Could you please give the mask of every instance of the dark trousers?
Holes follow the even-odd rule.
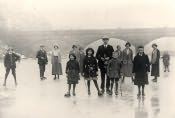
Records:
[[[41,78],[44,77],[45,69],[45,64],[42,65],[40,64],[39,63],[40,75]]]
[[[5,78],[6,80],[9,74],[10,70],[12,71],[12,74],[16,80],[16,68],[13,68],[7,67],[6,70]]]
[[[106,71],[102,70],[100,70],[101,74],[101,89],[104,90],[105,88],[105,80],[106,82],[106,90],[109,90],[110,84],[110,79],[107,75]]]

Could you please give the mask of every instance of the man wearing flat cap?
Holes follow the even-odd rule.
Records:
[[[40,71],[40,79],[43,80],[47,78],[45,76],[44,78],[45,68],[45,67],[48,62],[47,53],[44,48],[46,46],[42,45],[41,44],[40,49],[37,53],[36,57],[38,60],[39,67]]]
[[[103,94],[105,90],[105,79],[106,81],[106,92],[109,93],[110,93],[109,86],[110,88],[110,80],[108,76],[107,78],[107,67],[108,61],[112,58],[112,54],[114,51],[113,47],[112,46],[108,44],[109,40],[109,38],[107,37],[103,37],[102,40],[103,41],[103,45],[99,46],[96,54],[96,57],[98,61],[98,65],[101,73],[101,89]]]
[[[154,79],[151,81],[156,82],[157,82],[157,76],[158,78],[160,74],[159,73],[159,64],[160,56],[160,52],[157,48],[157,44],[152,44],[153,52],[152,50],[151,63],[151,68],[152,66],[151,71],[151,76],[154,76]]]

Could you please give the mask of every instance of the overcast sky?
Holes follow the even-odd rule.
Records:
[[[175,0],[0,0],[0,26],[6,27],[10,29],[27,30],[45,30],[66,29],[88,29],[119,28],[130,28],[153,27],[175,27]]]

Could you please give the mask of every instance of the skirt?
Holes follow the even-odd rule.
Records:
[[[146,73],[136,73],[134,81],[134,85],[145,85],[149,84],[148,79],[148,74]]]
[[[62,75],[62,67],[61,63],[58,62],[58,57],[56,56],[52,57],[55,59],[53,59],[52,68],[52,75],[57,75],[55,74]]]

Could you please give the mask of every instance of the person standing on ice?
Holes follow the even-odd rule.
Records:
[[[98,93],[98,96],[101,96],[102,94],[99,88],[97,81],[98,77],[97,79],[98,73],[97,74],[98,70],[98,66],[96,58],[94,56],[94,50],[92,48],[88,48],[87,50],[86,48],[86,55],[84,59],[83,66],[83,75],[85,79],[86,80],[87,80],[88,91],[88,95],[92,94],[91,93],[90,88],[90,84],[91,80],[93,81]]]
[[[10,71],[11,69],[12,73],[13,77],[14,77],[15,85],[17,85],[16,74],[16,62],[19,61],[20,61],[20,56],[16,54],[15,53],[13,49],[11,48],[10,47],[5,55],[4,60],[4,65],[6,69],[6,72],[3,86],[6,86],[6,81]]]
[[[165,52],[162,57],[163,61],[164,68],[164,72],[165,72],[169,71],[167,72],[171,71],[169,70],[170,58],[170,54],[169,56],[168,52]]]
[[[109,38],[105,37],[102,38],[103,44],[104,45],[99,46],[97,50],[96,57],[98,61],[98,65],[100,69],[101,75],[101,90],[103,94],[105,91],[105,79],[106,81],[106,92],[109,93],[110,93],[110,80],[108,76],[107,75],[107,69],[108,61],[112,58],[112,54],[114,51],[113,47],[112,46],[108,44],[109,40]]]
[[[110,91],[109,95],[112,95],[113,93],[113,87],[115,84],[115,95],[118,95],[118,82],[121,76],[120,77],[121,62],[120,57],[120,53],[116,52],[113,52],[113,56],[111,57],[113,57],[109,62],[107,68],[107,74],[110,79],[111,84],[110,87],[111,88]]]
[[[62,70],[61,57],[61,53],[58,45],[54,45],[54,49],[53,49],[51,58],[52,68],[52,75],[54,75],[54,79],[55,81],[58,77],[59,80],[59,75],[62,75]]]
[[[40,72],[40,79],[43,80],[47,78],[44,76],[45,71],[45,67],[48,63],[47,53],[44,48],[46,46],[42,45],[41,44],[40,49],[37,53],[36,58],[38,59],[38,63]]]
[[[85,56],[84,50],[83,47],[80,46],[79,48],[79,52],[80,60],[79,59],[80,68],[81,76],[83,73],[83,63]]]
[[[78,82],[80,79],[80,74],[79,76],[80,70],[80,69],[78,61],[76,60],[76,56],[74,54],[70,54],[69,56],[69,60],[66,65],[67,82],[68,86],[68,91],[65,95],[65,97],[69,97],[71,96],[70,92],[72,84],[73,86],[73,96],[77,95],[76,94],[75,92],[76,84],[78,84]]]
[[[157,48],[157,44],[152,44],[153,52],[152,50],[151,63],[151,67],[152,65],[151,72],[151,76],[154,76],[154,79],[152,79],[153,82],[157,82],[157,77],[161,76],[160,75],[159,68],[160,52]]]
[[[132,71],[135,77],[134,80],[134,85],[137,85],[138,87],[138,98],[140,95],[145,96],[145,94],[144,89],[146,84],[148,84],[148,72],[150,72],[150,64],[148,56],[144,53],[144,48],[143,46],[139,46],[138,48],[138,52],[136,56],[134,57],[133,66],[133,71]],[[141,91],[141,87],[142,89],[142,94]]]
[[[73,45],[72,48],[72,50],[68,53],[70,54],[74,54],[76,57],[76,59],[79,63],[80,59],[80,55],[79,50],[77,45]]]
[[[128,41],[125,45],[126,48],[123,50],[122,55],[122,67],[121,72],[123,77],[122,82],[124,82],[125,77],[131,77],[133,83],[133,76],[132,72],[133,64],[133,52],[131,48],[130,49],[131,45]]]

